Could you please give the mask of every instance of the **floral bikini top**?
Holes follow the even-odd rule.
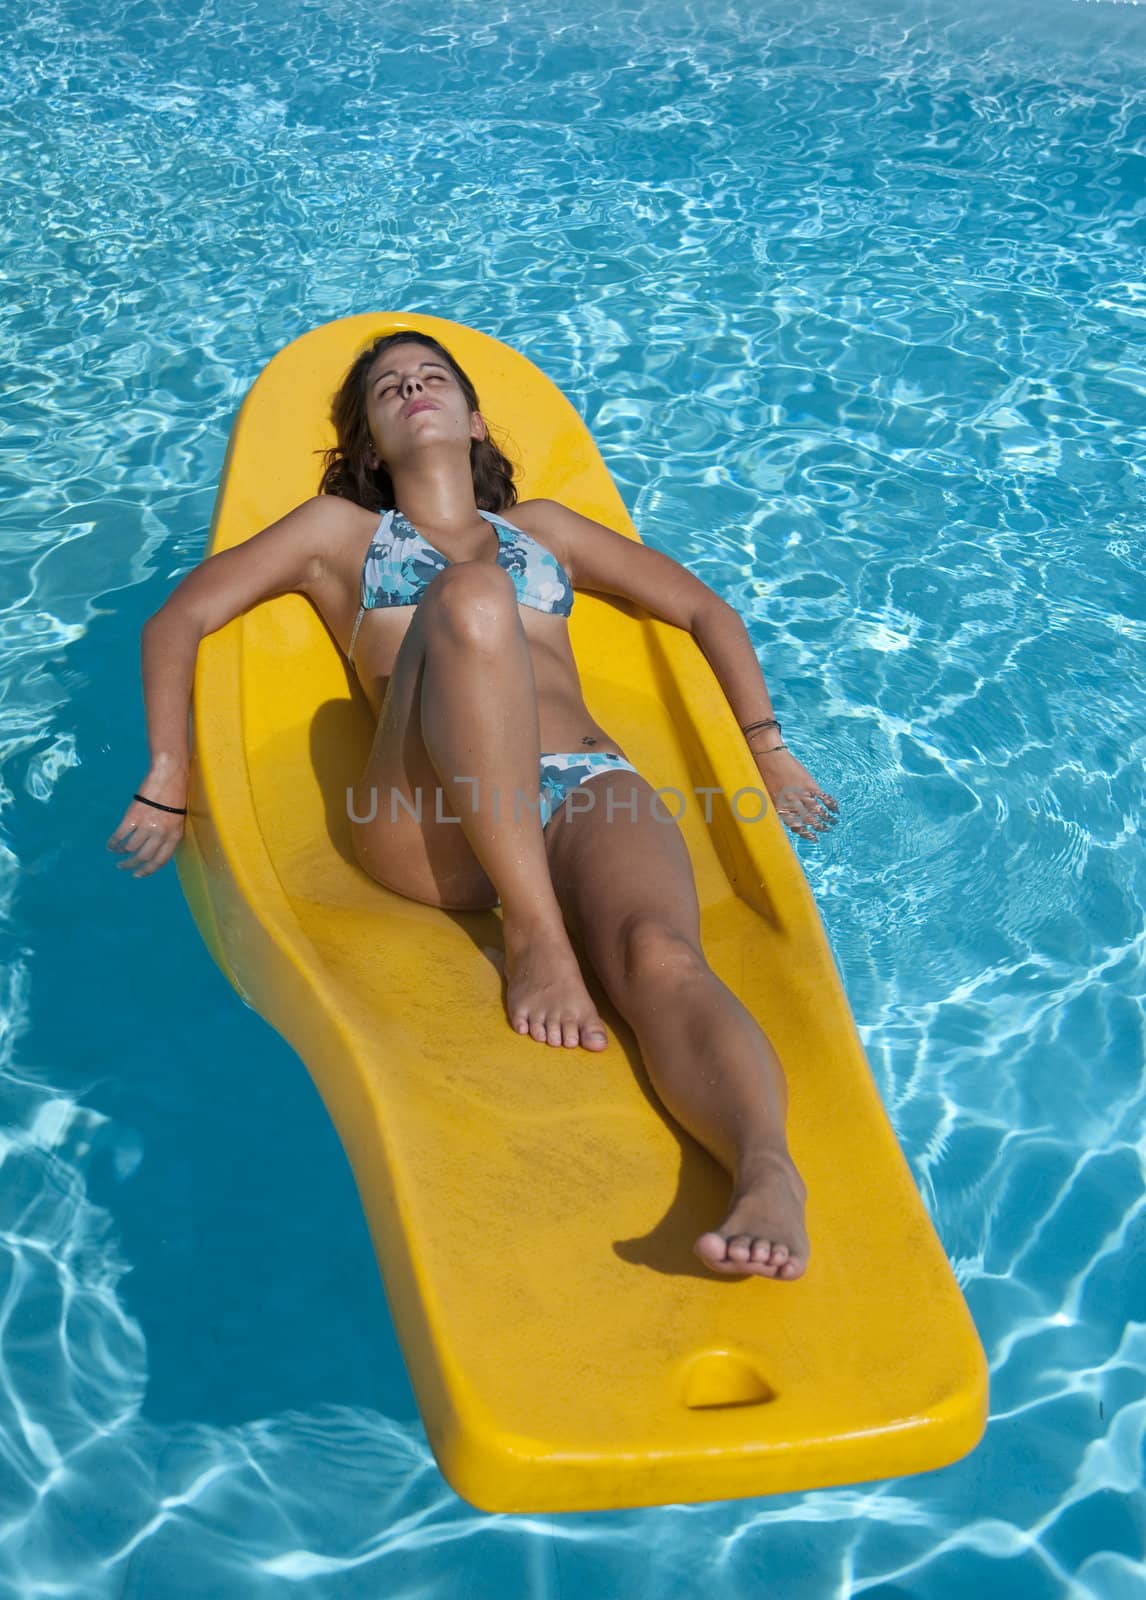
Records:
[[[348,650],[348,660],[352,660],[356,637],[364,613],[371,609],[416,605],[432,579],[451,563],[419,533],[397,507],[385,513],[367,551],[361,575],[361,598]],[[574,595],[568,575],[555,556],[531,536],[500,517],[479,508],[479,515],[494,526],[498,537],[497,564],[510,573],[520,603],[537,610],[567,616],[571,613]]]

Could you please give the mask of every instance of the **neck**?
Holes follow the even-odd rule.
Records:
[[[472,530],[479,518],[467,451],[465,459],[452,455],[450,459],[433,463],[409,464],[391,470],[396,505],[414,526],[446,535],[463,534]]]

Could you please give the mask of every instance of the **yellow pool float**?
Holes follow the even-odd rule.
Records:
[[[691,635],[624,602],[582,591],[569,622],[587,705],[655,785],[719,789],[711,808],[689,804],[679,819],[695,871],[707,960],[773,1040],[788,1079],[788,1147],[808,1189],[809,1268],[798,1281],[717,1275],[701,1265],[691,1245],[727,1211],[729,1176],[666,1112],[650,1087],[631,1033],[589,970],[585,980],[611,1036],[607,1051],[554,1050],[511,1031],[502,998],[500,909],[457,914],[405,899],[373,882],[352,857],[345,796],[364,768],[373,733],[367,702],[317,611],[298,593],[259,604],[202,641],[194,681],[189,819],[176,859],[183,890],[210,952],[239,994],[298,1050],[348,1152],[405,1361],[435,1459],[456,1493],[485,1511],[579,1511],[762,1495],[921,1472],[952,1462],[976,1445],[986,1424],[987,1366],[976,1330],[879,1098],[808,883],[772,806],[761,821],[739,820],[725,798],[761,779],[720,685]],[[485,412],[520,463],[520,498],[551,497],[636,539],[622,499],[577,411],[526,357],[487,335],[436,317],[384,313],[346,318],[311,331],[274,356],[247,395],[232,433],[208,553],[239,544],[316,492],[331,395],[356,353],[384,332],[419,329],[440,339],[475,379]]]

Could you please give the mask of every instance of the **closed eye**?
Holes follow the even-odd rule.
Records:
[[[379,397],[383,398],[396,389],[397,385],[393,383],[389,383],[379,393]],[[426,375],[427,379],[435,379],[439,381],[446,381],[446,374],[431,372]]]

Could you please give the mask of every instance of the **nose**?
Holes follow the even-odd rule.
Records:
[[[413,375],[405,380],[403,391],[404,398],[408,398],[413,391],[415,385],[419,388],[423,387],[421,379]]]

